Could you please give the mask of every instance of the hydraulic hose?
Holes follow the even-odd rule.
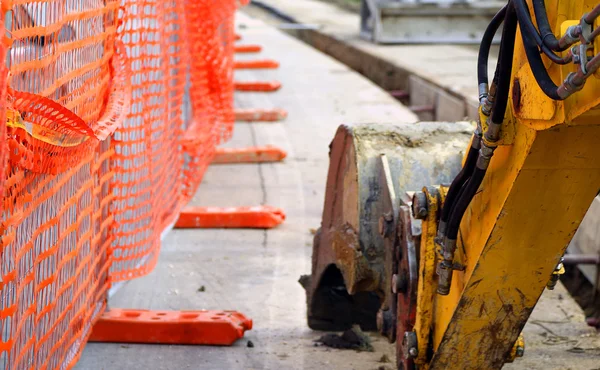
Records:
[[[512,0],[508,6],[505,18],[505,23],[502,34],[502,38],[496,72],[497,80],[497,91],[489,123],[488,130],[485,135],[486,139],[493,142],[498,140],[499,136],[499,128],[503,121],[508,102],[513,60],[517,26],[517,19]],[[484,155],[484,148],[480,149],[477,162],[472,174],[465,184],[457,200],[452,208],[445,234],[446,238],[452,240],[456,240],[461,222],[465,212],[476,193],[484,178],[493,150],[487,150]]]
[[[450,186],[445,200],[440,219],[441,225],[445,225],[450,217],[454,203],[461,193],[464,185],[469,179],[475,168],[480,147],[481,133],[478,129],[474,134],[472,138],[472,143],[463,166],[459,174],[455,177]],[[493,40],[500,26],[504,21],[508,6],[504,6],[493,18],[485,31],[480,45],[478,57],[478,85],[480,89],[480,99],[488,94],[488,66],[489,54]],[[497,72],[494,77],[494,84],[497,84]]]
[[[522,34],[527,34],[532,37],[536,44],[552,62],[562,65],[569,63],[570,59],[565,59],[557,55],[544,44],[540,35],[533,23],[525,0],[516,0],[513,2],[515,8],[521,29]]]
[[[538,48],[536,42],[531,34],[522,31],[522,36],[524,47],[529,64],[535,78],[542,91],[550,98],[554,100],[565,100],[559,96],[557,92],[558,87],[552,80],[549,75],[538,51]],[[526,21],[521,19],[524,17],[528,18],[528,14],[517,11],[517,16],[522,30],[525,26]],[[516,4],[514,8],[518,9],[519,8]],[[517,0],[518,4],[521,0]]]
[[[482,39],[479,50],[478,59],[478,86],[485,84],[487,90],[488,80],[488,62],[490,50],[493,40],[500,26],[504,20],[506,14],[507,6],[503,6],[493,18],[484,33]],[[480,97],[482,93],[480,89]]]
[[[512,0],[506,16],[502,37],[502,41],[496,69],[498,74],[497,90],[491,115],[491,122],[498,124],[503,122],[509,97],[514,51],[516,37],[517,23],[517,19]]]
[[[454,205],[457,200],[463,194],[465,185],[469,180],[475,168],[481,144],[481,132],[479,128],[472,137],[472,143],[463,166],[459,174],[455,177],[450,186],[443,206],[440,218],[439,228],[440,234],[445,234],[445,229],[453,211]],[[478,76],[480,91],[480,99],[482,92],[482,84],[485,84],[486,95],[487,94],[488,74],[487,67],[490,47],[493,39],[499,27],[505,19],[507,13],[508,5],[506,5],[496,14],[484,34],[479,51],[478,62]],[[494,76],[493,85],[497,86],[499,75],[499,70],[497,66]],[[514,21],[514,11],[512,11],[515,32],[516,34],[516,21]],[[502,45],[504,45],[504,39],[505,33],[503,30]],[[511,42],[514,49],[514,35]],[[512,67],[512,57],[510,63]],[[499,57],[498,63],[501,63]],[[510,73],[508,79],[510,82]]]
[[[560,45],[559,40],[555,36],[549,23],[548,17],[545,4],[545,0],[532,0],[535,15],[542,42],[545,45],[554,51],[563,51],[568,49],[569,45]]]
[[[599,17],[600,15],[600,4],[597,4],[590,12],[585,15],[584,19],[586,23],[591,25],[594,23],[595,19]]]
[[[472,144],[467,155],[464,165],[459,173],[452,182],[447,193],[440,218],[440,223],[447,223],[451,214],[453,206],[461,190],[466,182],[468,181],[472,174],[476,164],[480,147],[481,134],[474,133],[472,140]]]
[[[475,195],[484,178],[487,169],[474,168],[475,169],[471,177],[465,185],[464,189],[452,212],[448,226],[446,237],[451,240],[456,240],[461,221],[464,214],[471,201]]]

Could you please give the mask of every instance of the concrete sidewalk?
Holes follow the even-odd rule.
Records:
[[[76,369],[344,369],[367,370],[380,368],[393,369],[392,363],[379,363],[384,354],[394,361],[395,348],[376,335],[372,335],[375,353],[333,350],[313,346],[313,340],[321,335],[308,329],[305,319],[305,294],[297,281],[300,275],[310,272],[312,235],[310,230],[320,225],[328,163],[328,146],[338,125],[347,122],[415,122],[416,116],[372,83],[338,62],[261,22],[239,14],[239,32],[244,37],[238,44],[262,44],[265,50],[259,55],[236,55],[238,59],[274,58],[282,63],[279,70],[236,71],[236,80],[279,80],[284,86],[276,94],[236,93],[236,108],[283,108],[289,111],[289,118],[281,123],[237,124],[234,138],[227,146],[237,147],[268,144],[280,146],[289,152],[288,159],[280,164],[211,166],[192,204],[206,206],[236,206],[266,204],[282,207],[288,215],[285,225],[273,230],[174,230],[166,238],[156,270],[146,277],[132,281],[121,288],[109,302],[112,307],[158,309],[218,309],[239,310],[254,319],[254,329],[232,347],[167,346],[104,344],[88,344]],[[573,347],[592,348],[592,330],[583,325],[581,312],[560,286],[557,291],[546,293],[533,318],[541,322],[528,325],[526,330],[527,356],[507,369],[591,369],[599,366],[598,357],[588,350],[569,352]],[[246,347],[249,340],[255,344],[253,348]]]
[[[477,45],[424,45],[414,44],[380,45],[362,39],[359,35],[360,18],[358,14],[341,8],[333,4],[317,0],[260,0],[260,3],[270,6],[308,27],[290,28],[289,33],[339,60],[368,77],[386,90],[404,90],[410,94],[410,104],[414,106],[435,106],[434,112],[420,115],[422,120],[457,121],[466,117],[477,119],[478,91],[476,80],[476,70],[478,51]],[[242,11],[273,24],[285,23],[256,6],[247,6]],[[489,61],[489,75],[495,71],[497,47],[493,46]]]

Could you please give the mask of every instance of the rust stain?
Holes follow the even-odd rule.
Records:
[[[333,232],[333,240],[332,245],[336,260],[336,264],[342,273],[349,294],[354,294],[359,291],[371,291],[377,289],[379,282],[378,275],[371,267],[367,258],[361,250],[358,236],[356,231],[349,223],[345,223],[341,228]]]

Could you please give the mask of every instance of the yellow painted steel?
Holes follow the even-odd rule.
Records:
[[[431,282],[434,278],[435,267],[437,262],[436,257],[436,246],[434,240],[437,233],[437,219],[440,204],[444,201],[447,190],[446,186],[437,189],[437,194],[431,192],[426,186],[423,190],[427,197],[428,203],[428,213],[427,220],[422,225],[421,241],[419,251],[419,277],[417,291],[417,309],[414,330],[417,335],[418,356],[414,362],[419,365],[419,369],[425,370],[428,368],[427,357],[431,330],[433,318],[437,316],[432,298],[435,294],[435,287]]]
[[[572,237],[600,186],[600,79],[591,77],[584,88],[563,102],[555,102],[546,97],[536,83],[525,56],[519,33],[517,37],[510,104],[501,143],[496,151],[481,187],[466,212],[461,225],[455,260],[467,265],[464,272],[455,271],[449,296],[440,296],[435,293],[436,278],[431,270],[431,247],[435,220],[424,221],[421,248],[420,277],[427,281],[419,282],[419,291],[416,332],[419,339],[427,342],[430,329],[432,333],[434,355],[428,365],[429,369],[499,369],[510,356],[521,331]],[[565,21],[577,21],[597,4],[597,0],[547,0],[546,5],[553,30],[560,30]],[[549,73],[557,85],[578,66],[558,66],[547,63]],[[428,321],[419,316],[431,312],[431,304],[434,310],[430,328],[426,327]],[[521,94],[514,91],[517,79]],[[427,349],[419,344],[419,353]],[[596,41],[594,55],[599,52]],[[425,360],[419,356],[417,364]]]

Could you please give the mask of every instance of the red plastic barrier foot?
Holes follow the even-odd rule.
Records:
[[[274,60],[266,59],[264,60],[238,61],[234,61],[234,68],[237,69],[275,69],[279,68],[279,63]]]
[[[266,146],[264,147],[232,148],[217,148],[216,153],[211,163],[212,164],[228,164],[251,163],[255,163],[278,162],[283,160],[288,155],[285,151],[279,148],[271,146]]]
[[[255,207],[233,207],[229,208],[209,207],[187,207],[180,213],[179,218],[175,225],[175,228],[255,228],[264,229],[273,228],[279,225],[284,221],[286,216],[281,209],[268,206],[257,206]]]
[[[243,37],[239,34],[235,34],[235,40],[238,41],[236,40],[241,40],[242,38]]]
[[[89,341],[96,342],[167,344],[204,345],[223,345],[228,346],[244,336],[244,331],[252,329],[252,320],[240,313],[233,311],[209,311],[205,310],[193,311],[159,311],[124,309],[112,309],[106,311],[93,327]]]
[[[279,90],[281,87],[281,83],[276,81],[266,82],[245,82],[238,81],[234,82],[235,91],[259,92],[271,92]]]
[[[238,45],[240,46],[235,46],[234,51],[235,49],[235,53],[254,53],[262,51],[262,46],[258,45]]]
[[[280,109],[265,110],[267,109],[235,109],[235,117],[236,121],[241,122],[275,122],[283,120],[287,117],[287,111]]]

